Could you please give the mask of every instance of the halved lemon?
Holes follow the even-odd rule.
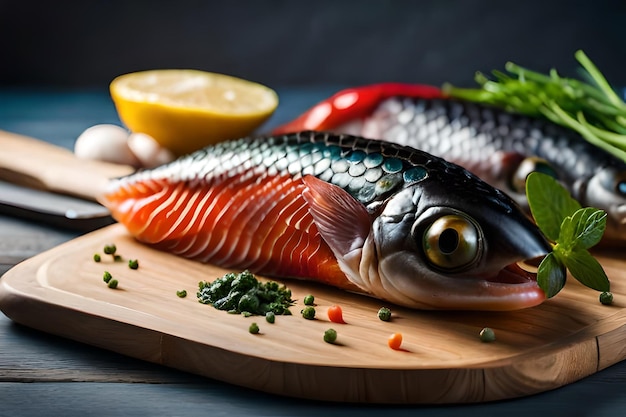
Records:
[[[185,154],[217,142],[249,135],[253,132],[272,115],[278,104],[278,97],[275,91],[261,84],[222,74],[186,69],[163,69],[129,73],[115,78],[110,85],[110,93],[121,121],[132,131],[150,135],[161,145],[177,155]]]

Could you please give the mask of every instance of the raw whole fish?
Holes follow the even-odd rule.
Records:
[[[350,290],[364,293],[405,306],[427,309],[462,309],[511,310],[537,305],[546,298],[533,275],[521,269],[516,262],[544,255],[551,250],[549,243],[513,200],[460,167],[421,151],[381,141],[317,132],[302,132],[288,135],[240,139],[211,146],[154,169],[139,172],[113,181],[101,201],[138,240],[165,251],[227,268],[246,269],[266,275],[314,280]]]
[[[430,86],[392,83],[372,85],[344,90],[319,103],[296,119],[276,129],[275,134],[308,129],[346,133],[388,141],[417,148],[463,166],[493,186],[506,192],[522,206],[527,207],[525,192],[525,178],[531,171],[541,171],[555,176],[582,205],[603,209],[608,213],[607,227],[603,240],[611,243],[626,242],[626,162],[589,143],[575,131],[564,128],[545,120],[511,113],[486,105],[446,98],[440,90]]]

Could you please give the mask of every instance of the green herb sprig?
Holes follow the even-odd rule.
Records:
[[[582,67],[583,77],[591,82],[560,76],[554,68],[547,75],[524,68],[511,62],[505,64],[506,73],[496,70],[492,72],[494,80],[479,71],[474,78],[481,88],[459,88],[446,83],[443,87],[443,91],[450,96],[470,101],[488,104],[503,108],[508,111],[546,118],[556,123],[576,131],[591,143],[611,153],[621,159],[626,160],[626,103],[617,95],[601,72],[581,49],[574,54],[576,59]]]
[[[536,171],[527,176],[526,185],[527,197],[531,212],[537,225],[547,238],[553,242],[553,251],[544,258],[538,268],[537,283],[549,299],[554,296],[565,286],[566,276],[566,269],[570,271],[571,275],[587,287],[604,292],[610,291],[610,282],[600,263],[589,253],[589,249],[600,241],[606,228],[606,212],[593,208],[584,208],[551,176]]]

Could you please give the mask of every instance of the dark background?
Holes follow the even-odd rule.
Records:
[[[157,68],[195,68],[234,75],[274,86],[311,85],[352,85],[384,81],[402,81],[441,84],[447,81],[471,87],[475,70],[502,69],[507,59],[542,72],[554,67],[567,76],[576,75],[575,49],[583,49],[600,68],[614,85],[626,86],[626,2],[602,0],[572,1],[529,0],[513,1],[492,0],[440,1],[296,0],[166,1],[52,1],[0,0],[0,87],[18,86],[105,87],[116,75],[137,70]]]

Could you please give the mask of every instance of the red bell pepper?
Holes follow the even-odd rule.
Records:
[[[396,96],[430,99],[444,97],[444,93],[439,88],[427,85],[396,83],[380,83],[342,90],[327,99],[320,102],[295,119],[274,129],[272,134],[282,134],[306,130],[329,130],[355,119],[367,116],[384,100]]]

